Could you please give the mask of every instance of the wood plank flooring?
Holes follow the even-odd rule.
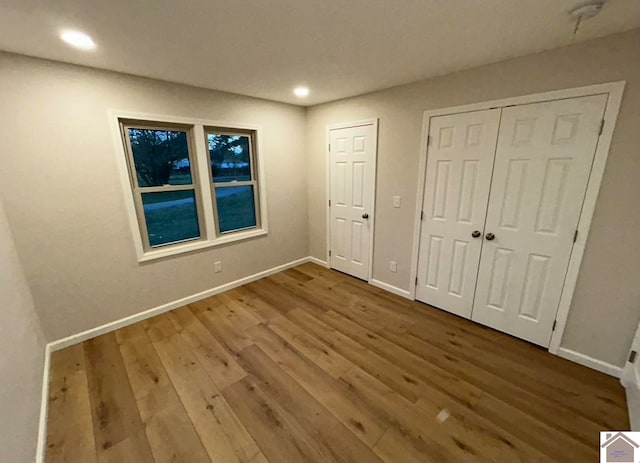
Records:
[[[156,462],[413,461],[598,461],[599,430],[629,429],[624,391],[616,379],[556,357],[535,346],[417,302],[408,301],[340,273],[311,264],[306,264],[54,353],[51,368],[46,461]]]

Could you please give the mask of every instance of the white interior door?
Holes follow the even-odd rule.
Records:
[[[493,109],[446,116],[435,117],[430,120],[428,153],[419,256],[416,299],[468,318],[471,314],[482,241],[482,233],[484,225],[501,110]]]
[[[330,130],[330,267],[365,280],[369,280],[370,246],[372,235],[376,150],[376,126],[372,123],[358,126]]]
[[[475,298],[472,316],[473,320],[540,345],[548,346],[560,298],[598,139],[607,95],[590,96],[503,108],[502,114]]]

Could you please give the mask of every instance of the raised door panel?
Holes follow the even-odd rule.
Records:
[[[352,190],[352,206],[360,209],[364,208],[364,201],[365,193],[364,189],[366,166],[365,162],[361,161],[357,161],[352,164],[353,171]]]
[[[485,228],[485,233],[493,233],[496,237],[493,241],[484,240],[480,263],[472,319],[484,324],[543,346],[548,346],[567,268],[597,143],[600,125],[606,102],[606,95],[592,96],[504,108],[502,115]]]
[[[366,225],[360,220],[353,220],[351,223],[351,263],[357,265],[362,265],[364,257],[366,252],[363,248],[363,243],[366,238],[364,235],[366,233],[365,229]]]
[[[442,253],[443,249],[443,242],[444,238],[441,236],[433,235],[429,235],[426,243],[425,244],[427,248],[427,258],[426,267],[424,275],[424,283],[429,289],[440,290],[439,280],[440,282],[440,267],[443,257]]]
[[[435,162],[435,181],[434,192],[432,198],[431,212],[430,217],[435,220],[445,221],[446,219],[445,215],[450,199],[451,193],[449,186],[452,160],[439,160]]]
[[[334,164],[334,170],[333,199],[333,204],[337,207],[346,207],[348,204],[347,194],[348,188],[347,181],[348,183],[348,175],[349,163],[344,161],[339,161]]]
[[[487,306],[491,309],[504,312],[506,303],[507,289],[511,283],[510,278],[512,274],[510,273],[514,258],[514,250],[502,248],[495,248],[490,258],[491,262],[488,277],[489,286],[487,292]]]
[[[474,216],[474,205],[476,202],[478,192],[477,183],[477,179],[479,167],[479,160],[462,160],[462,173],[460,191],[457,206],[456,221],[459,223],[472,224]]]
[[[481,244],[481,240],[472,237],[472,231],[483,230],[500,114],[499,109],[431,118],[429,130],[430,141],[427,156],[426,186],[423,201],[424,220],[421,225],[417,288],[416,295],[417,299],[465,317],[470,317]]]
[[[464,293],[465,281],[465,270],[467,267],[467,262],[469,243],[464,241],[454,240],[453,245],[452,259],[450,267],[450,272],[448,280],[448,290],[449,294],[462,297]]]
[[[555,158],[547,159],[541,183],[539,197],[536,212],[536,217],[534,229],[535,233],[555,234],[558,232],[559,218],[564,205],[567,182],[572,166],[572,158],[567,158],[561,159]]]
[[[550,257],[531,253],[528,257],[526,267],[522,292],[519,303],[518,312],[518,317],[525,317],[537,322],[540,318],[541,306],[549,272]]]
[[[520,225],[520,221],[523,211],[522,202],[523,204],[523,194],[527,181],[528,167],[529,159],[513,159],[508,161],[505,184],[504,190],[505,190],[500,210],[499,225],[501,229],[508,229],[517,230]]]
[[[346,261],[348,257],[347,246],[348,241],[346,236],[348,231],[347,224],[347,220],[343,217],[336,217],[333,223],[332,230],[332,256],[342,261]]]

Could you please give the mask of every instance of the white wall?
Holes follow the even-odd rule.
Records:
[[[47,339],[51,341],[169,302],[308,255],[306,191],[305,111],[300,107],[9,54],[0,54],[0,136],[3,161],[0,165],[0,191],[15,238],[18,251]],[[117,159],[107,113],[109,109],[171,115],[261,125],[267,187],[269,236],[143,264],[137,262],[117,165]],[[223,273],[213,273],[213,263],[218,260],[223,261]]]
[[[640,315],[640,247],[637,240],[640,227],[640,129],[640,29],[630,32],[490,65],[310,108],[307,114],[308,191],[310,255],[324,260],[326,245],[325,191],[326,187],[326,125],[379,117],[379,141],[375,242],[373,278],[405,290],[410,288],[410,271],[422,119],[423,111],[428,110],[611,81],[626,80],[627,85],[588,241],[562,346],[615,365],[623,365]],[[393,195],[402,196],[402,209],[392,208]],[[398,263],[397,274],[388,271],[391,259]]]
[[[0,201],[0,308],[2,315],[0,326],[0,374],[1,381],[0,392],[0,462],[27,462],[35,459],[40,407],[45,344],[43,334],[35,312],[33,302],[16,253],[12,236],[3,207]]]

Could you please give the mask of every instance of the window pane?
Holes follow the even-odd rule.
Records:
[[[219,187],[215,188],[219,225],[220,232],[224,232],[246,228],[256,227],[256,215],[255,210],[253,186]]]
[[[247,181],[251,180],[251,166],[250,145],[249,136],[225,135],[210,133],[207,136],[211,165],[213,182]]]
[[[186,131],[178,131],[130,128],[128,130],[139,187],[192,184],[192,180]]]
[[[200,236],[194,189],[185,191],[178,191],[151,193],[142,193],[142,199],[150,244],[153,247],[173,242],[197,238]]]

